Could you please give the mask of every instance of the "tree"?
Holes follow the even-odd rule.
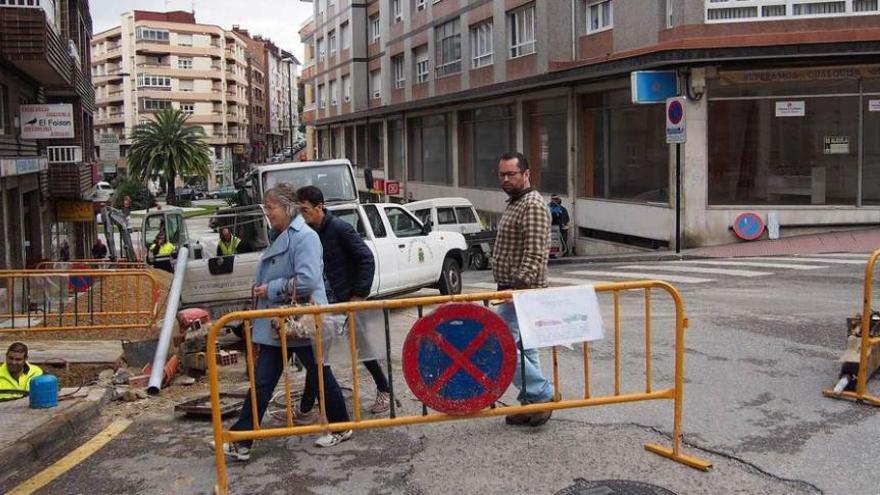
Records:
[[[204,141],[205,134],[201,126],[186,126],[189,117],[183,112],[177,109],[169,108],[155,113],[155,120],[137,127],[131,137],[132,144],[129,150],[128,159],[129,168],[132,175],[143,181],[161,176],[165,179],[167,192],[166,198],[167,204],[177,204],[175,185],[175,178],[195,175],[207,177],[212,154],[210,146]]]

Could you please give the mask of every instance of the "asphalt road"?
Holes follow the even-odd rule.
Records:
[[[537,429],[508,427],[498,418],[358,432],[351,441],[331,449],[317,450],[310,437],[261,441],[248,465],[230,463],[230,482],[234,493],[556,493],[578,480],[627,479],[655,484],[679,494],[781,493],[880,494],[876,439],[880,419],[875,408],[822,397],[821,390],[835,384],[839,367],[837,360],[845,340],[845,318],[860,311],[864,256],[809,257],[814,261],[774,260],[719,260],[725,264],[675,263],[628,263],[555,266],[550,271],[553,286],[590,281],[621,281],[645,275],[666,275],[681,290],[690,324],[686,337],[684,432],[685,453],[713,462],[715,469],[706,473],[687,468],[643,450],[646,443],[669,445],[673,410],[667,400],[558,411],[548,425]],[[38,493],[209,493],[215,480],[212,452],[205,447],[209,424],[162,414],[145,414],[109,445]],[[644,296],[626,293],[621,297],[622,392],[637,392],[645,389]],[[670,299],[655,289],[652,299],[652,384],[655,390],[672,384],[672,305]],[[594,397],[613,393],[613,309],[609,295],[600,296],[607,337],[591,347],[591,392]],[[411,312],[395,312],[392,327],[396,387],[404,412],[418,414],[420,407],[400,375],[399,348],[416,316]],[[584,393],[581,352],[560,350],[562,396],[577,397]],[[466,272],[465,291],[481,291],[491,288],[491,272]],[[373,393],[372,383],[363,381],[362,401],[369,404]],[[352,383],[347,370],[337,370],[344,385]],[[509,390],[502,401],[513,404],[515,394]]]

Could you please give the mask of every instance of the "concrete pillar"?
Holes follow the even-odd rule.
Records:
[[[707,223],[706,207],[708,203],[708,105],[706,96],[697,101],[688,99],[686,103],[687,133],[687,141],[682,148],[682,196],[683,200],[682,213],[682,248],[703,245],[709,230]],[[671,145],[671,177],[674,184],[675,145]],[[674,208],[674,189],[672,189],[672,203]],[[674,240],[674,231],[670,237]]]

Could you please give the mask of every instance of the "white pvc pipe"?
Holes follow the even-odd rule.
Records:
[[[188,247],[181,247],[178,253],[173,280],[166,304],[166,308],[155,356],[153,360],[150,378],[147,390],[148,394],[157,395],[161,389],[167,357],[168,350],[171,340],[174,326],[175,318],[179,304],[181,291],[188,258]]]

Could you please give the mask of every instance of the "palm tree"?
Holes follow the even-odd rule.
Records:
[[[210,146],[204,141],[204,130],[199,126],[187,126],[188,115],[177,109],[169,108],[155,113],[155,120],[137,127],[131,137],[132,144],[129,150],[128,161],[131,174],[141,180],[154,179],[161,176],[165,179],[167,191],[166,200],[168,204],[176,204],[175,178],[179,176],[183,177],[196,175],[207,177],[212,154]]]

